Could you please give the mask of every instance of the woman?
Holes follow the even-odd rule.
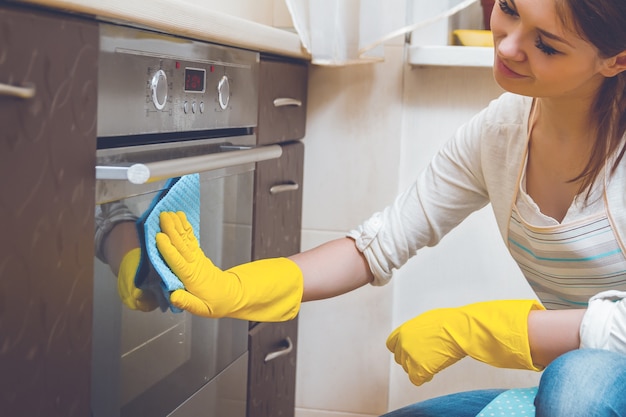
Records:
[[[626,415],[626,404],[620,389],[626,381],[626,356],[604,350],[579,349],[579,328],[582,323],[611,323],[579,309],[592,295],[608,289],[626,290],[626,211],[622,192],[626,178],[626,163],[623,159],[626,118],[625,78],[626,58],[626,3],[622,0],[498,0],[490,21],[495,43],[494,77],[507,92],[464,126],[436,156],[410,189],[400,195],[390,207],[376,214],[348,236],[292,257],[257,261],[221,272],[203,255],[183,214],[163,213],[156,246],[187,289],[172,293],[170,302],[197,315],[212,317],[228,316],[260,321],[286,320],[296,316],[300,302],[336,296],[369,283],[380,286],[420,248],[433,245],[471,213],[491,203],[503,239],[544,305],[525,301],[488,303],[432,313],[451,314],[450,325],[459,335],[443,354],[451,356],[432,369],[433,373],[467,354],[498,366],[545,370],[536,400],[537,415],[561,416]],[[500,391],[480,391],[438,398],[393,412],[388,416],[476,416]],[[417,369],[432,359],[413,350],[423,342],[423,317],[407,322],[392,334],[387,344],[415,382],[420,380]],[[498,338],[512,330],[517,330],[512,341]],[[459,323],[475,323],[480,332],[471,331]],[[606,407],[599,410],[597,398]],[[433,338],[442,337],[435,328]]]

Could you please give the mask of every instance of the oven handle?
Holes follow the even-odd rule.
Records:
[[[257,162],[279,158],[282,154],[282,147],[278,145],[271,145],[235,151],[188,157],[147,163],[139,163],[128,166],[96,166],[96,180],[126,180],[133,184],[141,184],[196,173],[214,170],[248,163]]]

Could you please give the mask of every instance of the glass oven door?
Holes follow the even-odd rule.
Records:
[[[94,282],[94,296],[92,408],[94,417],[126,417],[161,416],[194,417],[198,415],[209,417],[244,417],[246,405],[247,359],[247,342],[248,322],[232,319],[210,319],[193,316],[186,312],[174,313],[157,309],[148,313],[129,309],[123,305],[117,293],[117,279],[108,265],[96,259]],[[200,173],[201,228],[200,241],[204,251],[218,267],[224,269],[249,261],[251,253],[251,230],[254,162],[246,162],[246,157],[233,165],[213,164],[215,168]],[[121,205],[138,217],[149,207],[154,197],[165,185],[165,180],[153,180],[139,185],[117,180],[97,180],[98,203],[102,209],[109,205]]]

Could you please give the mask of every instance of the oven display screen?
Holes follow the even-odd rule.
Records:
[[[206,70],[202,69],[192,68],[185,68],[185,73],[184,92],[199,92],[201,93],[205,91]]]

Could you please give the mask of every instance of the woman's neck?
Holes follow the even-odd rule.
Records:
[[[577,142],[587,143],[593,139],[593,133],[595,129],[592,114],[592,109],[593,99],[564,99],[538,98],[536,101],[536,115],[535,128],[541,131],[545,136],[565,144],[569,143],[573,145]]]
[[[558,102],[554,100],[536,99],[531,125],[526,172],[526,186],[527,192],[545,215],[552,217],[560,222],[565,216],[575,196],[580,192],[581,181],[571,181],[578,177],[586,167],[595,141],[589,115],[590,111],[589,103],[567,101]]]

